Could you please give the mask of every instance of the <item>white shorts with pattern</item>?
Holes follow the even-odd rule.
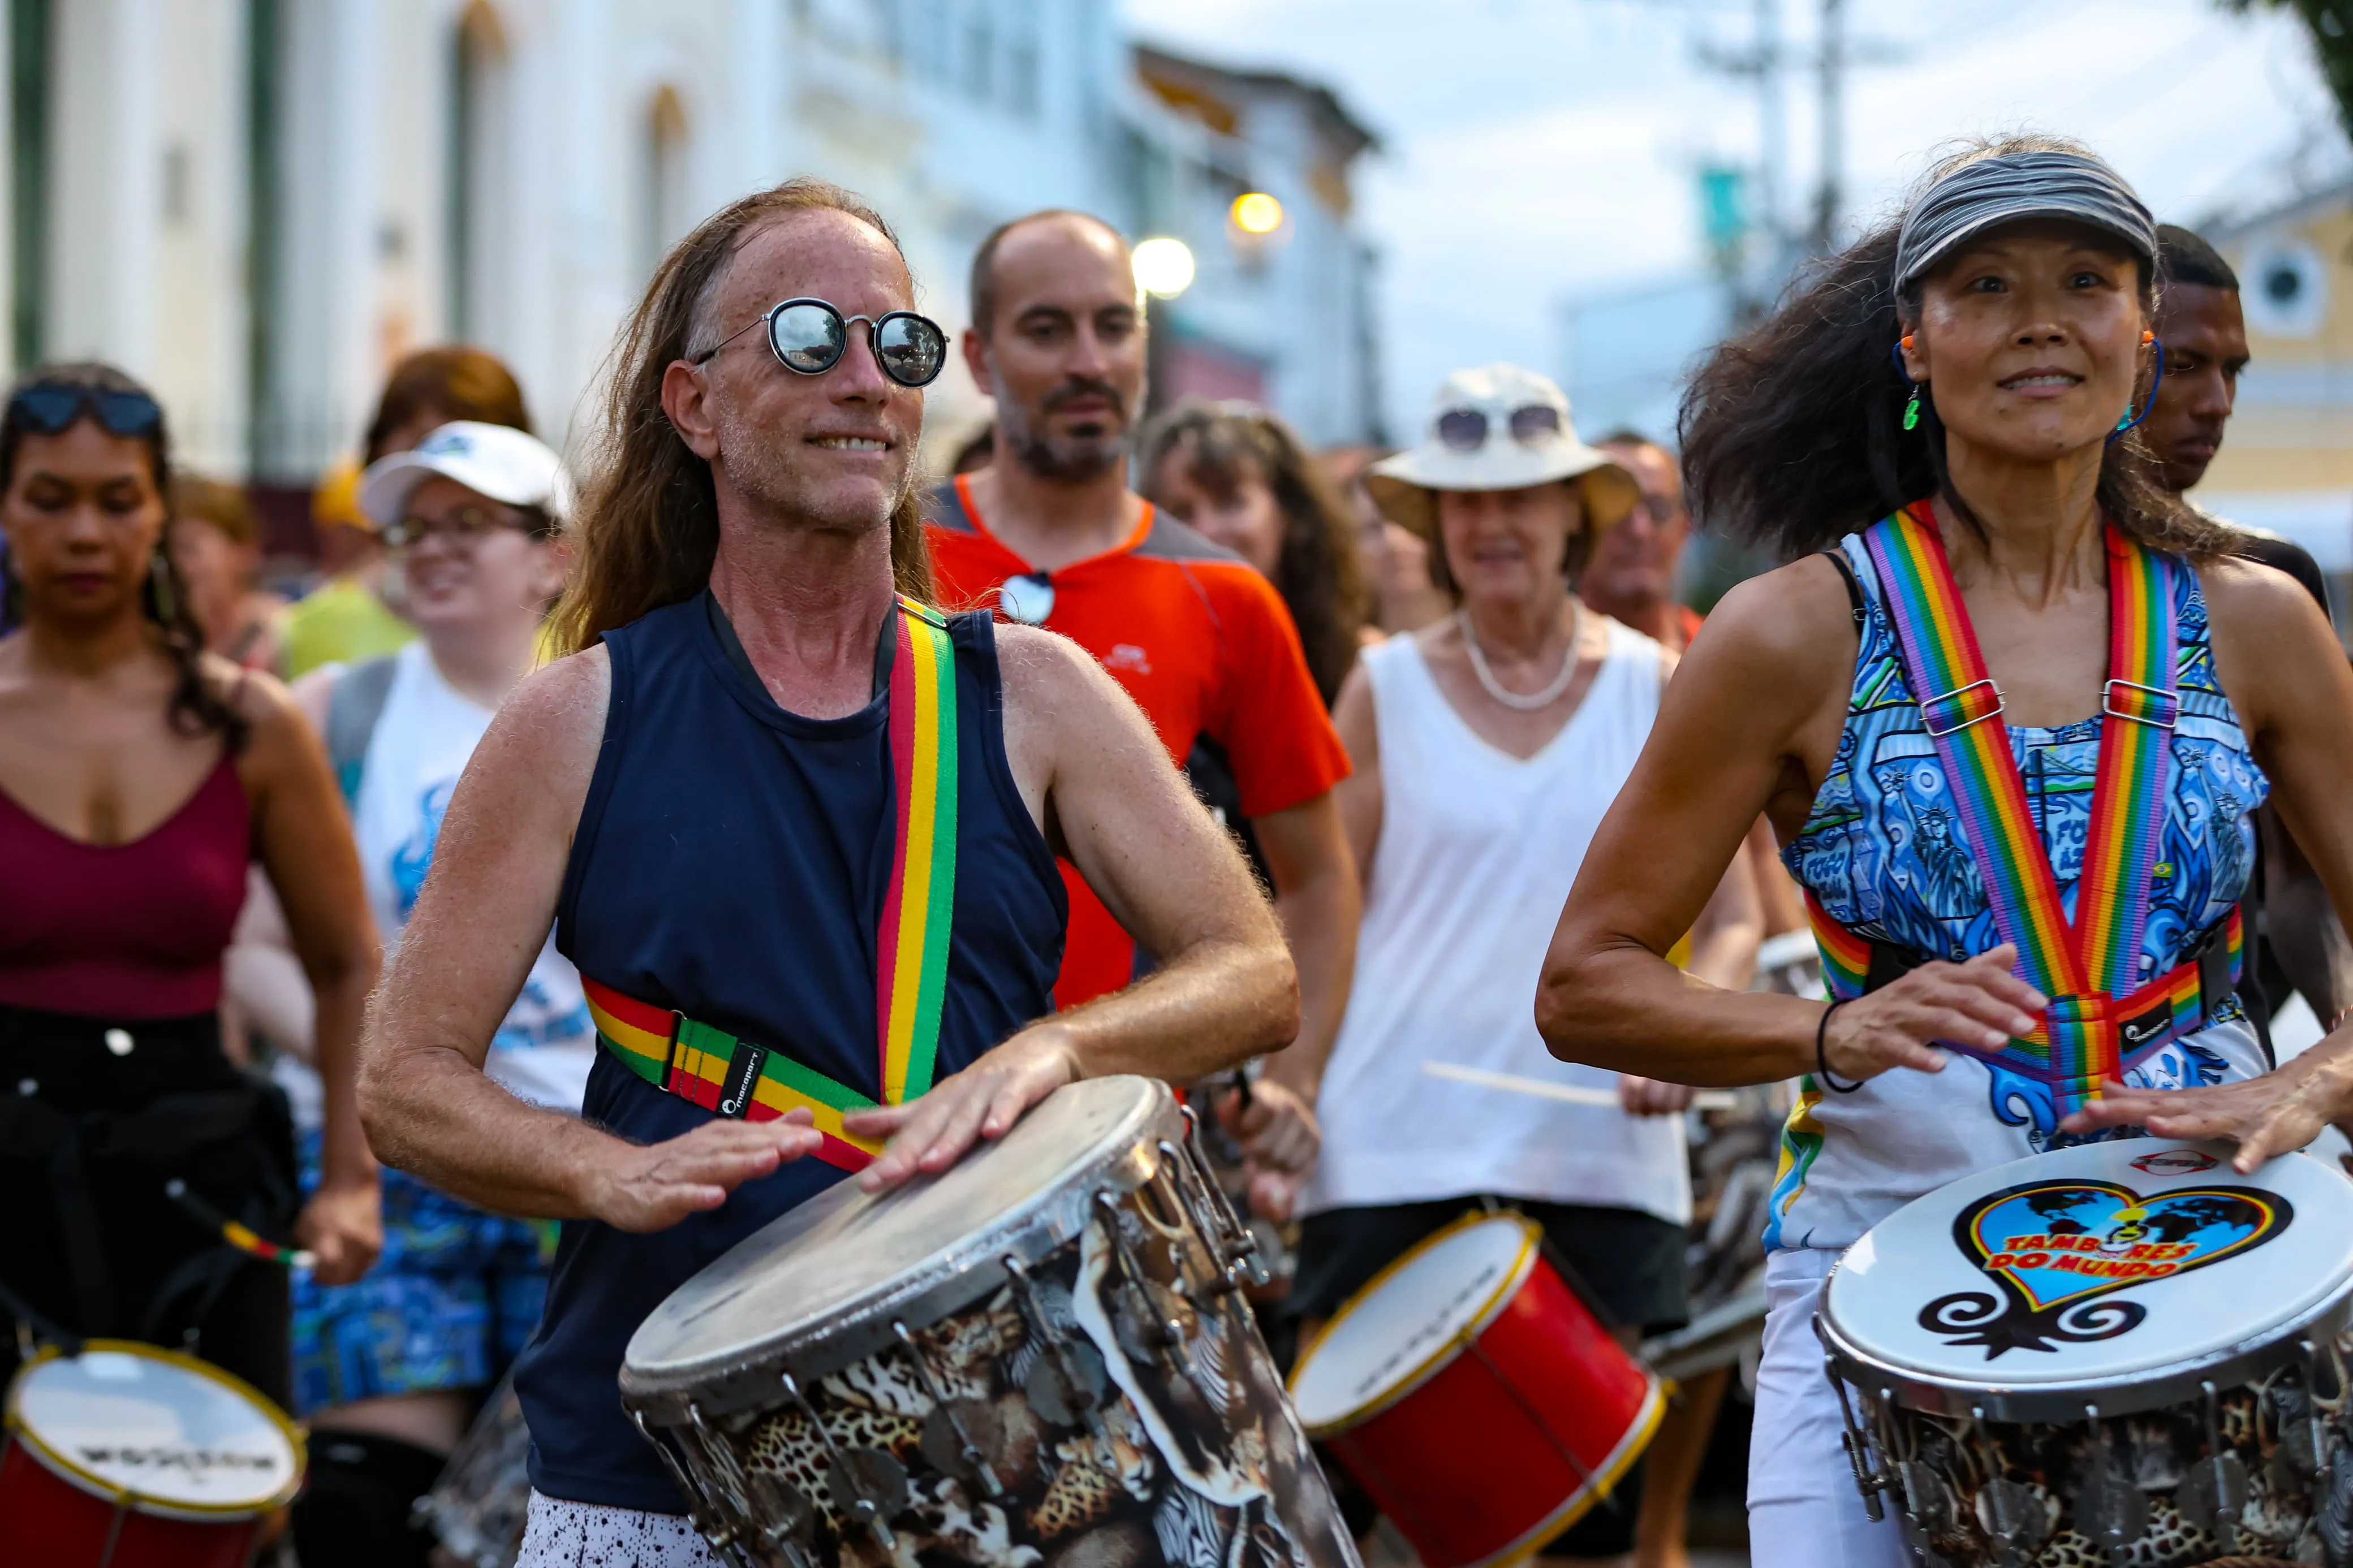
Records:
[[[515,1568],[723,1568],[720,1562],[684,1516],[619,1509],[549,1498],[534,1490],[530,1497],[526,1528]]]

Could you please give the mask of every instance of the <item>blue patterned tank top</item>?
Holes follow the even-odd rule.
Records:
[[[1846,721],[1834,762],[1784,863],[1827,914],[1858,937],[1955,961],[1989,950],[2002,941],[1934,744],[1909,685],[1872,562],[1858,534],[1840,545],[1863,592],[1865,609]],[[1976,1169],[2076,1141],[2060,1131],[2050,1089],[2016,1073],[1955,1053],[1941,1074],[1888,1071],[1852,1094],[1826,1095],[1808,1078],[1786,1126],[1767,1238],[1767,1247],[1842,1248],[1901,1205]],[[2154,870],[2141,960],[2145,978],[2170,970],[2241,900],[2253,874],[2253,813],[2269,790],[2212,668],[2206,605],[2193,570],[2175,574],[2180,715],[2171,741],[2175,769],[2163,850]],[[2098,715],[2055,728],[2009,726],[2011,751],[2069,919],[2074,918],[2105,720]],[[2170,1044],[2125,1075],[2135,1085],[2176,1089],[2256,1075],[2269,1065],[2242,1010],[2229,1003],[2210,1027]]]

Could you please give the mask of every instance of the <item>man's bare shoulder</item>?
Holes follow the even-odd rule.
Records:
[[[997,657],[1008,722],[1064,738],[1093,734],[1107,741],[1123,731],[1139,729],[1149,737],[1150,723],[1134,700],[1084,647],[1062,635],[1039,627],[1001,622],[996,628]]]
[[[605,648],[599,646],[552,661],[522,680],[501,704],[477,753],[498,766],[577,773],[584,786],[602,742],[609,704],[611,663]]]

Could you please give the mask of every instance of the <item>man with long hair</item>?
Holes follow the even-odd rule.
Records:
[[[1078,642],[1144,707],[1172,760],[1181,764],[1203,739],[1221,747],[1271,875],[1275,902],[1298,967],[1303,1018],[1299,1045],[1267,1066],[1265,1091],[1237,1110],[1245,1146],[1263,1176],[1253,1196],[1270,1218],[1287,1218],[1289,1194],[1318,1147],[1310,1106],[1347,998],[1359,914],[1359,887],[1331,790],[1349,768],[1281,596],[1247,562],[1152,506],[1128,487],[1129,440],[1146,395],[1146,322],[1125,241],[1099,217],[1049,210],[1009,221],[982,241],[971,268],[972,322],[961,344],[967,369],[996,402],[993,462],[944,484],[932,497],[930,541],[945,603],[994,605],[1006,619],[1047,626]],[[1088,889],[1078,868],[1066,864],[1071,934],[1054,994],[1066,1008],[1120,986],[1166,955]]]
[[[628,1337],[649,1310],[728,1247],[855,1170],[871,1191],[942,1171],[1067,1081],[1119,1071],[1184,1079],[1281,1046],[1298,1027],[1293,967],[1235,850],[1187,795],[1140,714],[1096,665],[1058,637],[931,609],[913,477],[924,385],[944,362],[945,338],[913,310],[913,283],[889,226],[854,195],[799,179],[741,199],[705,221],[666,258],[622,336],[558,630],[568,654],[524,682],[494,720],[449,805],[427,881],[371,1019],[364,1091],[371,1137],[386,1160],[486,1208],[565,1222],[543,1320],[515,1375],[534,1445],[525,1563],[709,1563],[671,1479],[617,1402],[615,1380]],[[488,1046],[551,925],[586,987],[601,1045],[580,1120],[526,1106],[481,1072]],[[1057,853],[1165,957],[1150,981],[1076,1011],[1050,1011],[1063,925]],[[877,973],[926,975],[913,1052],[878,1052],[878,1016],[913,1001]],[[924,918],[902,922],[886,889],[899,862]],[[948,849],[907,824],[954,821]]]

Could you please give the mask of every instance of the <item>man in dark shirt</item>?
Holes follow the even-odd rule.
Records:
[[[2165,349],[2165,374],[2142,431],[2162,466],[2165,484],[2179,494],[2199,484],[2218,450],[2234,405],[2238,378],[2251,360],[2237,276],[2200,236],[2170,224],[2160,227],[2158,337]],[[2264,1020],[2298,991],[2325,1026],[2353,999],[2353,952],[2316,874],[2271,807],[2259,813],[2263,851],[2258,943],[2248,956],[2249,999]],[[2239,552],[2295,576],[2327,611],[2327,580],[2310,553],[2286,538],[2243,529],[2246,538]]]

